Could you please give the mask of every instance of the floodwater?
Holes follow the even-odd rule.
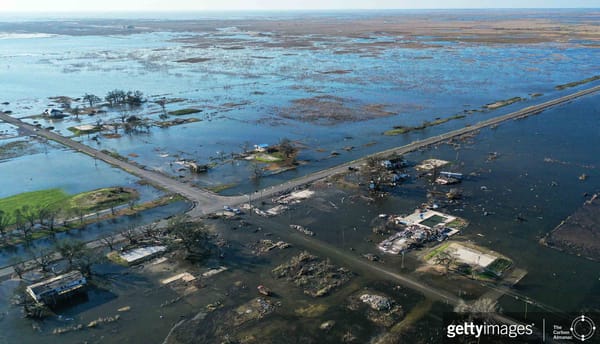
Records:
[[[571,92],[554,90],[556,85],[597,75],[598,49],[584,47],[583,42],[520,44],[482,44],[428,40],[429,47],[407,47],[336,54],[336,45],[361,44],[364,38],[349,37],[321,38],[311,47],[266,47],[272,37],[229,27],[212,32],[156,32],[128,35],[92,36],[16,36],[0,39],[0,76],[3,81],[2,108],[21,118],[38,114],[51,103],[49,96],[81,97],[85,92],[101,95],[114,88],[141,89],[150,101],[128,113],[157,119],[161,108],[151,101],[164,97],[184,100],[166,105],[169,111],[190,107],[200,107],[199,122],[112,139],[83,136],[77,139],[99,148],[113,150],[141,164],[174,175],[182,174],[172,163],[184,157],[207,163],[220,152],[239,152],[244,142],[273,144],[286,136],[305,145],[298,158],[310,162],[296,171],[263,179],[258,186],[247,182],[249,170],[245,162],[222,163],[206,175],[193,177],[200,186],[240,183],[226,193],[235,194],[271,184],[387,148],[437,134]],[[383,257],[382,267],[403,273],[470,300],[489,291],[487,287],[464,279],[425,275],[414,272],[420,263],[417,251],[404,258],[379,254],[375,245],[383,237],[372,234],[370,223],[379,214],[408,214],[425,201],[430,186],[422,180],[412,180],[398,187],[389,197],[369,203],[356,196],[357,190],[323,185],[314,197],[271,221],[247,216],[248,227],[221,220],[210,221],[228,241],[223,259],[215,258],[199,266],[183,264],[175,271],[172,266],[124,269],[109,265],[96,267],[100,275],[88,293],[89,301],[59,311],[56,316],[40,322],[22,318],[18,307],[9,304],[16,282],[11,280],[0,283],[0,343],[35,343],[59,340],[66,343],[131,341],[160,343],[178,321],[198,317],[201,321],[184,323],[173,335],[184,339],[195,334],[208,342],[223,342],[227,333],[284,343],[291,338],[312,342],[338,342],[348,332],[364,343],[386,330],[366,319],[365,310],[348,311],[349,297],[367,290],[386,294],[402,305],[406,315],[427,307],[425,297],[363,268],[348,267],[356,274],[348,284],[324,298],[312,299],[290,282],[274,278],[270,270],[305,249],[326,258],[327,250],[297,237],[288,227],[289,223],[305,225],[316,233],[315,237],[352,256],[375,252]],[[600,190],[600,175],[596,149],[600,145],[599,96],[593,95],[544,111],[540,114],[484,130],[458,148],[443,144],[406,155],[411,163],[434,157],[454,162],[450,169],[469,175],[461,185],[465,198],[458,204],[441,210],[470,220],[470,224],[457,238],[490,248],[512,259],[516,267],[526,270],[528,275],[516,286],[515,294],[499,299],[504,311],[522,312],[524,304],[514,296],[523,295],[536,301],[543,310],[574,311],[600,309],[600,270],[598,263],[541,246],[537,241],[580,206],[588,195]],[[110,185],[135,185],[137,179],[78,153],[32,142],[39,152],[0,161],[1,185],[1,196],[57,186],[74,193]],[[382,103],[392,116],[325,126],[281,117],[297,100],[322,95],[339,96],[353,108]],[[234,329],[224,326],[238,306],[255,298],[258,283],[272,287],[282,305],[264,319]],[[395,125],[411,125],[481,107],[485,104],[518,96],[529,100],[406,135],[387,137],[381,133]],[[407,342],[428,343],[440,341],[440,315],[450,307],[434,302],[430,311],[402,333]],[[200,282],[200,291],[179,299],[180,294],[158,281],[184,269],[195,274],[222,264],[230,269]],[[70,126],[117,118],[121,110],[109,110],[108,114],[51,122],[33,118],[67,135]],[[263,238],[291,241],[294,247],[256,257],[248,246]],[[52,334],[53,328],[73,326],[120,313],[119,321],[58,336]],[[325,311],[317,317],[303,317],[295,311],[313,304],[323,305]],[[89,238],[116,224],[106,223],[79,233]],[[336,322],[331,332],[324,332],[318,328],[326,319]],[[200,63],[175,62],[191,56],[210,59]],[[218,300],[223,307],[208,313],[206,306]],[[181,211],[182,204],[175,204],[160,216]],[[497,160],[487,161],[490,151],[499,154]],[[345,266],[344,259],[332,259],[333,264]],[[157,190],[143,188],[150,198]],[[129,312],[117,312],[123,306],[132,306]],[[584,182],[577,178],[584,173],[590,177]],[[332,150],[342,154],[330,158]],[[530,93],[544,93],[532,99]]]
[[[328,243],[348,255],[358,257],[364,253],[376,253],[382,257],[381,267],[409,275],[428,284],[470,300],[489,292],[488,288],[463,278],[447,278],[413,272],[421,264],[418,251],[407,254],[402,268],[401,258],[378,253],[375,244],[385,238],[371,233],[371,221],[380,214],[407,214],[426,201],[426,193],[432,187],[420,178],[400,186],[388,197],[369,203],[357,196],[357,190],[322,184],[314,186],[315,196],[278,217],[267,220],[256,215],[245,215],[248,226],[240,226],[238,221],[211,220],[209,224],[216,227],[229,242],[223,249],[225,259],[216,258],[199,266],[183,265],[177,272],[170,267],[146,271],[147,267],[125,270],[109,266],[99,268],[101,284],[90,291],[88,303],[59,311],[59,315],[39,323],[19,317],[18,308],[4,304],[6,314],[0,324],[6,342],[17,333],[25,343],[58,338],[65,342],[110,342],[116,339],[161,342],[173,325],[184,319],[198,317],[199,321],[185,323],[172,332],[177,339],[201,338],[207,342],[220,342],[225,335],[266,336],[273,343],[283,343],[291,337],[305,340],[336,343],[348,332],[364,343],[385,331],[369,320],[366,309],[349,310],[351,295],[373,292],[389,296],[402,306],[405,314],[417,313],[427,302],[423,296],[404,287],[397,288],[400,283],[361,267],[347,266],[344,259],[331,259],[334,264],[349,267],[355,274],[350,282],[327,297],[314,299],[286,280],[274,278],[270,270],[305,249],[321,257],[327,257],[327,249],[298,238],[299,234],[288,227],[290,223],[304,225],[316,233],[314,239]],[[470,225],[454,239],[472,241],[481,246],[490,248],[512,259],[516,267],[527,271],[527,276],[513,289],[516,294],[499,299],[503,311],[523,313],[525,304],[514,299],[515,295],[529,297],[546,310],[561,312],[600,309],[598,263],[541,246],[537,241],[583,203],[583,194],[600,189],[599,163],[590,152],[600,141],[598,96],[589,96],[521,120],[507,122],[494,129],[486,129],[457,148],[444,144],[410,154],[406,158],[413,163],[428,158],[446,159],[454,163],[448,168],[468,175],[461,185],[465,196],[462,202],[440,210],[470,220]],[[264,319],[231,328],[227,324],[236,308],[258,296],[255,290],[257,284],[266,284],[278,295],[272,299],[282,304]],[[431,309],[403,332],[403,338],[412,342],[438,342],[441,335],[441,314],[450,307],[435,301]],[[216,276],[202,279],[200,291],[178,300],[179,293],[160,284],[159,280],[181,271],[200,272],[221,265],[230,269]],[[88,322],[99,317],[118,314],[117,308],[132,306],[117,322],[54,337],[53,328]],[[252,244],[261,239],[284,240],[292,243],[292,248],[257,256],[250,252]],[[298,311],[311,305],[321,305],[325,310],[312,317],[301,316]],[[324,332],[317,327],[327,320],[336,321],[332,331]],[[8,296],[15,282],[2,283],[2,291]],[[210,313],[205,307],[218,301],[223,306]],[[497,160],[487,161],[490,151],[498,154]],[[577,178],[584,172],[590,177],[583,182]],[[547,163],[545,157],[563,163]],[[529,304],[529,312],[541,311]],[[517,215],[524,217],[524,222],[515,221]],[[40,330],[29,329],[34,323]]]
[[[589,48],[584,41],[557,43],[515,44],[484,44],[437,40],[425,37],[409,41],[406,46],[372,47],[375,42],[402,41],[402,37],[388,37],[380,33],[373,37],[322,36],[318,35],[281,37],[270,32],[255,32],[232,26],[219,27],[218,23],[205,32],[186,32],[185,26],[178,31],[140,33],[128,35],[88,36],[50,35],[26,38],[9,36],[0,41],[0,75],[3,81],[2,101],[10,102],[3,110],[12,110],[14,116],[23,117],[39,114],[52,103],[50,96],[82,97],[85,92],[104,96],[111,89],[142,90],[149,101],[141,107],[127,110],[129,114],[156,120],[162,109],[153,102],[163,97],[180,100],[166,105],[167,112],[194,106],[204,112],[180,118],[196,117],[202,121],[168,128],[152,128],[149,133],[125,134],[120,138],[102,138],[91,140],[95,135],[80,137],[81,141],[98,148],[116,151],[145,166],[176,176],[183,176],[202,186],[233,185],[226,193],[231,195],[269,185],[389,147],[405,144],[415,139],[455,128],[569,92],[555,90],[554,86],[592,76],[597,72],[598,49]],[[263,179],[259,185],[249,184],[250,166],[246,161],[221,162],[218,157],[240,152],[245,144],[275,144],[284,137],[297,141],[303,147],[298,158],[309,163],[291,172]],[[368,120],[326,124],[294,119],[293,114],[299,111],[294,100],[336,96],[350,109],[360,109],[366,106],[379,106],[390,114]],[[397,137],[386,137],[381,134],[396,125],[408,126],[482,107],[486,104],[518,96],[528,100],[496,111],[478,113],[425,131]],[[124,109],[108,109],[108,114],[39,122],[54,127],[64,135],[70,135],[67,127],[117,119]],[[203,175],[191,176],[174,162],[184,158],[202,163],[217,162],[218,166]],[[299,42],[297,46],[281,46],[281,39]],[[201,63],[178,62],[187,58],[201,58]],[[344,17],[361,16],[356,13],[344,13]],[[541,93],[541,97],[531,98],[533,93]],[[461,13],[470,19],[473,14]],[[343,148],[354,147],[349,153]],[[331,156],[333,150],[341,155]]]

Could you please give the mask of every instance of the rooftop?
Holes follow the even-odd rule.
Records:
[[[50,292],[55,292],[59,294],[79,288],[86,283],[85,278],[80,271],[75,270],[46,280],[44,280],[33,284],[27,287],[28,292],[38,301],[40,296]]]
[[[150,246],[144,247],[134,249],[121,253],[119,256],[130,264],[154,255],[158,253],[162,252],[166,250],[166,246]]]

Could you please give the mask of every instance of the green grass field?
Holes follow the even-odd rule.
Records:
[[[23,193],[12,196],[6,198],[0,199],[0,209],[11,217],[11,224],[14,223],[14,218],[13,214],[16,209],[20,209],[27,204],[31,208],[46,207],[55,208],[66,202],[71,197],[61,189],[49,189],[47,190],[43,190]]]
[[[193,108],[184,108],[186,109],[182,109],[168,112],[169,115],[178,116],[202,112],[202,110]]]
[[[131,200],[139,197],[138,192],[134,189],[115,187],[110,187],[86,192],[74,195],[70,195],[58,188],[23,193],[0,199],[0,210],[9,215],[9,224],[14,224],[15,219],[14,214],[15,210],[20,209],[25,206],[29,206],[30,209],[42,208],[57,209],[83,209],[86,213],[109,208],[116,205],[125,204]]]
[[[451,244],[448,242],[441,244],[435,248],[431,250],[428,254],[424,256],[424,260],[427,261],[428,261],[436,256],[445,250]]]

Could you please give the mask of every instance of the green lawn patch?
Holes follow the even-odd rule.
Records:
[[[258,153],[254,155],[254,160],[265,163],[271,163],[280,162],[284,160],[283,155],[278,152],[277,152],[269,154],[265,153]]]
[[[169,115],[178,116],[191,114],[196,113],[204,111],[199,109],[193,108],[184,108],[186,109],[182,109],[168,112]]]
[[[0,199],[0,209],[10,216],[9,224],[12,225],[15,221],[14,214],[15,210],[20,209],[27,205],[30,209],[46,208],[54,210],[59,209],[63,210],[70,209],[81,209],[85,212],[93,212],[98,210],[107,209],[114,206],[127,203],[140,197],[136,189],[116,187],[110,187],[86,192],[75,195],[69,195],[62,190],[57,188],[23,193],[5,198]]]
[[[512,261],[502,258],[498,258],[495,260],[490,264],[486,267],[486,270],[496,275],[496,276],[500,276],[505,271],[512,265]]]
[[[436,256],[440,253],[444,251],[450,244],[451,243],[447,242],[440,245],[433,249],[424,257],[425,261],[428,261]]]
[[[127,266],[129,265],[127,261],[120,256],[118,252],[114,251],[111,251],[106,255],[107,259],[119,265]]]
[[[526,99],[524,99],[520,97],[513,97],[513,98],[502,100],[492,103],[485,105],[484,108],[491,110],[493,110],[502,107],[507,106],[514,103],[525,100]]]
[[[414,128],[413,127],[399,126],[395,126],[394,129],[388,130],[384,132],[384,135],[387,136],[392,136],[404,134],[414,130]]]
[[[69,203],[69,208],[81,209],[87,212],[93,212],[99,210],[107,209],[115,206],[128,203],[129,201],[137,199],[140,196],[136,189],[117,187],[112,187],[110,188],[106,188],[94,190],[78,194],[70,198]]]
[[[69,195],[62,190],[57,188],[53,189],[43,190],[23,193],[0,199],[0,209],[11,217],[10,224],[14,224],[14,211],[20,209],[24,206],[28,206],[33,209],[43,207],[41,208],[49,207],[54,208],[59,206],[69,199]]]
[[[459,230],[462,230],[468,226],[468,222],[465,220],[461,218],[456,218],[456,219],[446,224],[446,227]]]

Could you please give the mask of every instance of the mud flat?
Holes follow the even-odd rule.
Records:
[[[394,115],[394,113],[386,110],[385,104],[372,104],[360,105],[352,100],[330,95],[320,95],[314,97],[297,99],[292,102],[292,106],[280,109],[279,116],[286,119],[323,125],[333,125],[341,123],[363,121],[378,118],[386,117]]]
[[[597,193],[591,199],[585,202],[583,206],[570,216],[559,224],[556,228],[540,241],[542,244],[571,254],[579,255],[591,260],[600,261],[600,200]]]

